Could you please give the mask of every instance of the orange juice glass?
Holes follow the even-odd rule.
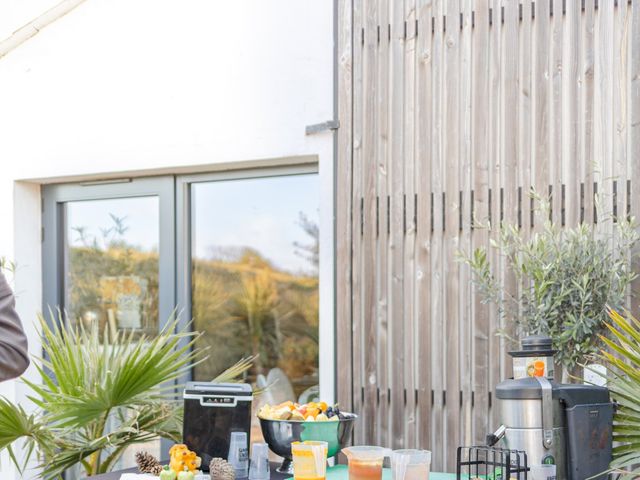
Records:
[[[538,360],[534,362],[534,376],[539,377],[543,377],[545,374],[545,362],[540,360]]]
[[[324,480],[326,477],[326,471],[328,447],[328,443],[321,441],[305,441],[303,442],[293,442],[291,445],[294,475],[294,480]]]
[[[385,448],[373,446],[356,446],[343,449],[342,452],[348,457],[348,466],[349,480],[381,480],[382,476],[382,471],[384,458],[390,455],[391,451]]]

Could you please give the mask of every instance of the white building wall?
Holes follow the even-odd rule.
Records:
[[[40,212],[40,183],[82,178],[174,172],[215,168],[216,164],[313,155],[318,157],[322,189],[321,210],[321,337],[322,395],[333,397],[333,146],[331,133],[305,136],[305,125],[333,119],[333,1],[324,0],[88,0],[0,60],[0,220],[2,224],[0,252],[19,263],[15,281],[19,311],[28,329],[33,353],[39,352],[33,323],[41,305]],[[23,402],[25,389],[14,381],[0,385],[0,394]],[[4,457],[0,464],[0,478],[18,478]]]

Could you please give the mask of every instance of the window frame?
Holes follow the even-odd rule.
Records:
[[[147,197],[158,197],[159,224],[158,239],[159,266],[158,275],[158,324],[161,331],[168,323],[175,310],[176,285],[175,264],[175,180],[173,176],[133,178],[80,183],[47,185],[42,188],[42,234],[43,310],[48,322],[56,321],[56,309],[66,308],[65,300],[66,277],[68,257],[66,247],[66,227],[67,221],[65,204],[69,202]]]
[[[193,184],[224,180],[277,177],[291,175],[318,174],[320,183],[318,202],[322,218],[322,177],[318,161],[281,165],[267,165],[251,167],[239,167],[204,173],[123,178],[72,183],[64,183],[44,185],[41,192],[42,206],[42,309],[48,322],[56,321],[56,309],[64,304],[66,266],[65,235],[66,221],[64,204],[68,202],[157,196],[159,200],[159,329],[164,328],[173,315],[178,315],[178,329],[187,328],[191,322],[191,253],[192,249],[191,188]],[[336,378],[335,363],[336,344],[335,331],[335,315],[326,308],[323,315],[323,303],[333,304],[333,299],[322,299],[323,282],[333,285],[334,279],[322,276],[322,262],[329,261],[321,255],[320,282],[320,354],[325,356],[325,362],[319,359],[320,364],[330,363],[323,368],[331,370],[320,374],[320,387],[324,397],[332,401]],[[190,381],[193,376],[192,370],[177,380],[178,384]],[[331,263],[331,270],[335,277],[335,263]]]

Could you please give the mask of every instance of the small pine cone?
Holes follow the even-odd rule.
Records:
[[[149,473],[154,475],[158,475],[162,469],[162,465],[160,463],[157,458],[145,451],[135,453],[135,459],[140,473]]]
[[[211,480],[235,480],[235,471],[232,465],[228,463],[225,459],[219,458],[213,458],[209,464],[210,474]]]

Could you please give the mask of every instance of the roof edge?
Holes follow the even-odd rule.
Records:
[[[0,42],[0,59],[13,50],[31,38],[38,34],[41,30],[62,17],[87,0],[64,0],[59,3],[17,30],[8,37]]]

